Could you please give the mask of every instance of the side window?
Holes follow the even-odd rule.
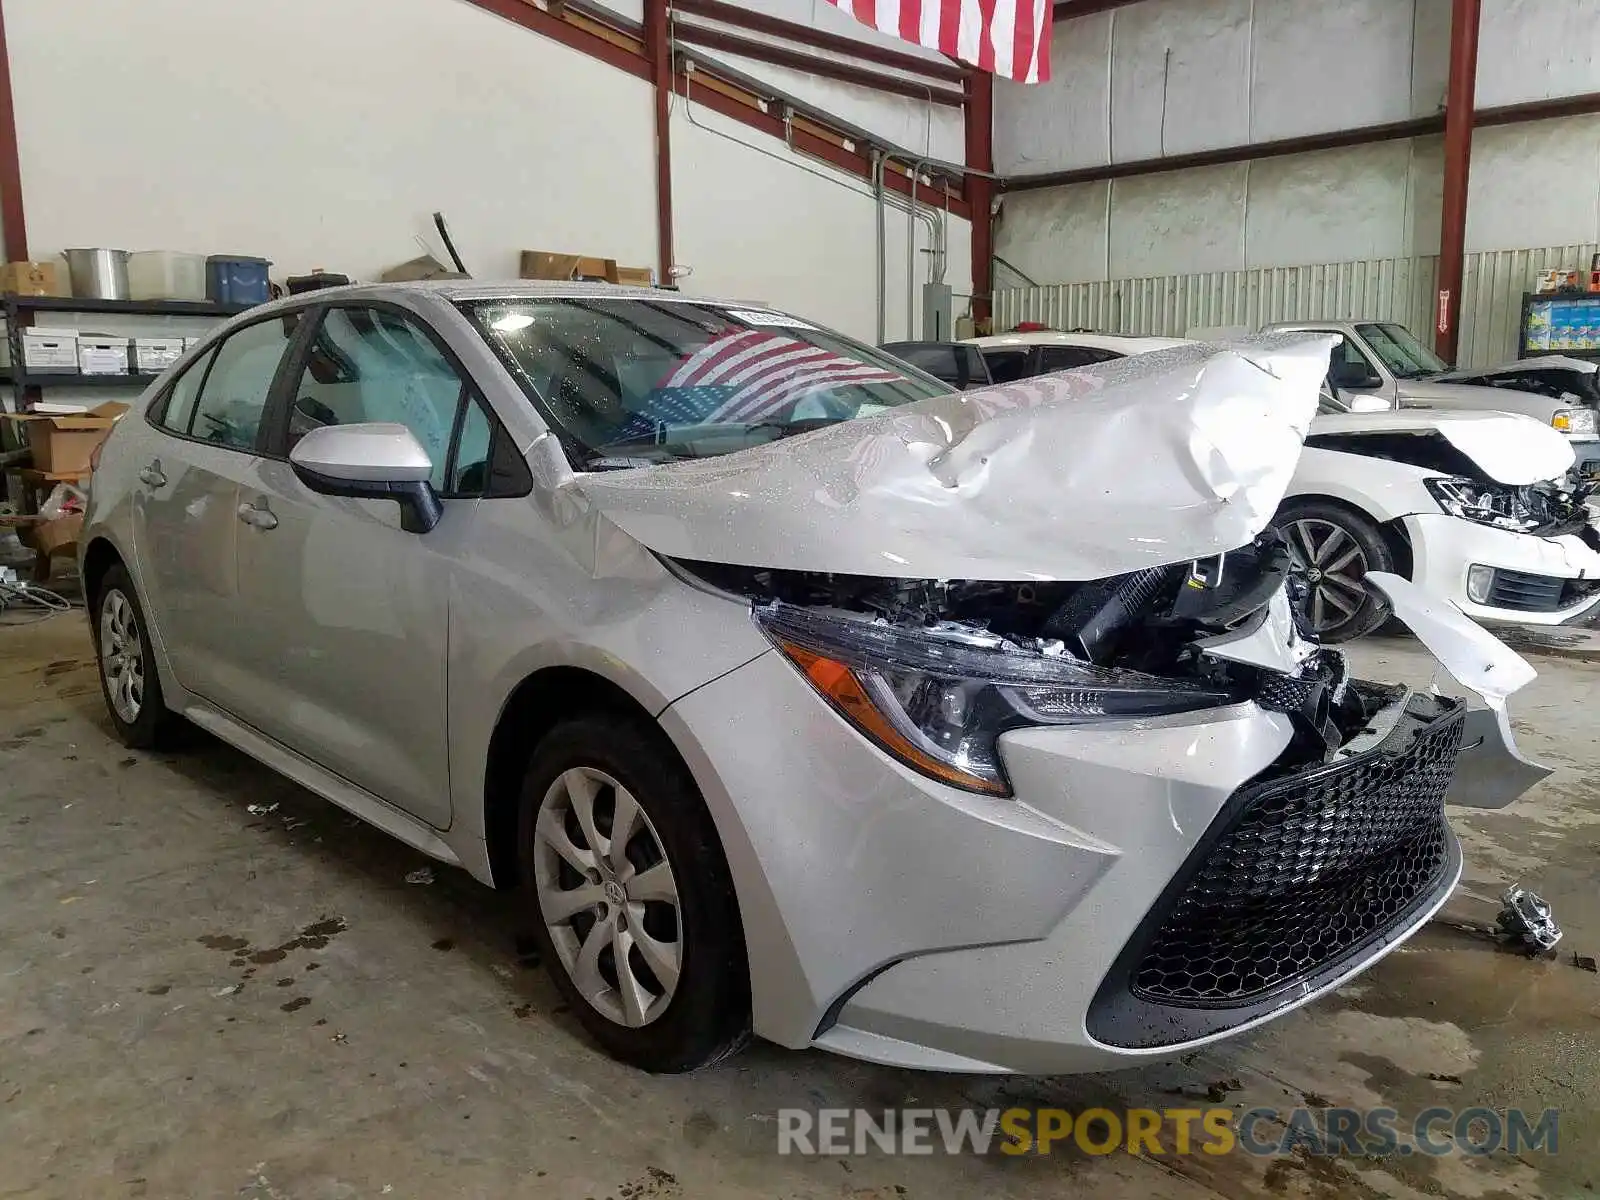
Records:
[[[494,428],[480,403],[474,400],[467,403],[462,420],[448,487],[450,494],[467,495],[482,495],[487,489],[489,466]]]
[[[174,433],[188,436],[193,421],[197,400],[209,366],[216,354],[212,350],[193,362],[171,385],[161,403],[161,410],[154,418],[156,424]]]
[[[1348,338],[1342,338],[1332,351],[1329,374],[1332,382],[1340,388],[1360,388],[1375,387],[1381,385],[1381,378],[1371,362],[1357,345]]]
[[[1047,346],[1040,350],[1040,373],[1048,373],[1062,371],[1123,357],[1115,351],[1085,347]]]
[[[297,325],[290,319],[269,319],[247,326],[228,337],[217,350],[187,431],[190,436],[232,448],[254,449],[263,412],[277,369]]]
[[[984,350],[983,355],[992,381],[997,384],[1014,382],[1025,377],[1028,369],[1029,352],[1027,348]]]
[[[407,426],[433,461],[433,487],[446,493],[449,448],[458,408],[470,394],[465,380],[425,332],[409,319],[386,309],[350,307],[330,309],[324,317],[292,397],[287,446],[291,447],[309,431],[322,426],[393,421]],[[487,457],[489,435],[480,429],[476,434]]]
[[[450,472],[448,494],[454,496],[504,497],[526,495],[533,483],[527,465],[500,424],[490,415],[481,399],[468,399],[462,418]]]

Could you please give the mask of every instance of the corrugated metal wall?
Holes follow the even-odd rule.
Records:
[[[1184,336],[1201,331],[1227,329],[1253,330],[1274,321],[1362,318],[1399,321],[1430,341],[1434,321],[1437,256],[1417,257],[996,290],[994,308],[995,329],[1004,331],[1027,319],[1061,329],[1080,328],[1133,335]],[[1484,366],[1515,357],[1522,295],[1545,269],[1572,268],[1587,270],[1595,244],[1469,254],[1466,261],[1459,361],[1462,366]]]

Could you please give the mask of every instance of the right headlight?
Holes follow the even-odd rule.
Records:
[[[965,629],[911,629],[775,603],[755,611],[756,622],[816,690],[847,721],[878,746],[918,772],[959,788],[999,796],[1011,794],[998,757],[997,739],[1006,730],[1028,726],[1065,725],[1182,712],[1236,702],[1241,696],[1198,680],[1172,679],[1094,665],[1065,655],[1024,651],[1002,638]]]
[[[1598,431],[1595,409],[1584,408],[1566,408],[1558,410],[1552,415],[1551,424],[1556,430],[1568,435],[1581,434],[1594,434]]]

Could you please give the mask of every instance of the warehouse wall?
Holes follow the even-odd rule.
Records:
[[[1030,89],[1002,83],[996,87],[996,160],[1001,173],[1030,174],[1135,161],[1394,121],[1440,111],[1447,74],[1449,0],[1350,0],[1334,6],[1311,0],[1152,0],[1058,24],[1054,32],[1053,83]],[[1430,137],[1239,164],[1007,195],[997,232],[997,253],[1040,282],[1069,282],[1406,256],[1437,251],[1442,177],[1441,139]],[[1600,235],[1600,117],[1579,118],[1479,130],[1474,147],[1467,235],[1469,251],[1588,242]],[[1600,0],[1484,0],[1478,90],[1480,108],[1600,90]]]
[[[7,0],[5,8],[30,246],[36,255],[79,244],[261,254],[275,260],[275,277],[320,266],[366,277],[420,252],[414,237],[432,234],[430,212],[443,209],[469,268],[483,275],[514,275],[519,247],[574,248],[645,266],[655,255],[651,97],[649,85],[456,0],[385,0],[383,36],[374,37],[374,9],[363,0],[277,0],[270,4],[181,0],[98,3],[94,0]]]
[[[749,299],[820,317],[844,332],[871,342],[876,334],[876,205],[867,184],[790,153],[778,142],[762,138],[748,128],[680,98],[672,110],[676,258],[694,272],[682,281],[684,291]],[[907,337],[907,214],[892,205],[886,213],[886,338]],[[970,290],[970,223],[938,214],[945,229],[944,279],[958,295],[954,312],[964,312]],[[916,255],[910,274],[917,324],[921,322],[921,287],[934,271],[928,229],[916,224]],[[742,212],[745,231],[737,240],[728,237],[729,193],[736,195],[731,207]],[[780,214],[804,212],[807,229]]]
[[[418,236],[443,260],[429,214],[445,210],[463,258],[478,277],[514,277],[522,247],[591,252],[643,267],[656,263],[653,100],[649,84],[458,0],[384,0],[380,29],[371,0],[4,0],[30,248],[36,258],[76,245],[257,254],[273,259],[275,279],[321,266],[366,278],[421,252]],[[761,190],[758,204],[725,176],[706,175],[723,161],[686,134],[676,170],[680,258],[696,267],[695,287],[734,284],[870,338],[874,289],[870,203],[759,155],[748,179]],[[907,129],[904,106],[887,97],[878,123]],[[781,151],[782,143],[736,125],[740,137]],[[814,214],[822,211],[845,227],[838,235]]]

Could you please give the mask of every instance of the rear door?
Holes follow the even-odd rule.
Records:
[[[451,583],[465,552],[476,505],[489,486],[490,449],[498,429],[468,376],[421,319],[396,306],[370,302],[329,306],[309,336],[274,419],[268,449],[242,481],[240,503],[257,515],[239,535],[240,611],[256,637],[245,651],[252,692],[239,713],[252,725],[351,782],[440,829],[450,825],[447,753],[446,673]],[[434,462],[433,486],[442,498],[443,519],[425,535],[403,531],[397,503],[322,496],[301,483],[286,458],[298,438],[320,425],[399,421],[411,430]]]
[[[218,706],[230,707],[240,685],[235,654],[243,633],[238,625],[236,559],[239,483],[252,471],[258,455],[265,407],[294,334],[298,313],[257,322],[238,329],[181,373],[150,411],[150,421],[162,436],[150,441],[151,460],[138,464],[139,483],[133,502],[133,533],[143,584],[174,672],[182,686]]]

